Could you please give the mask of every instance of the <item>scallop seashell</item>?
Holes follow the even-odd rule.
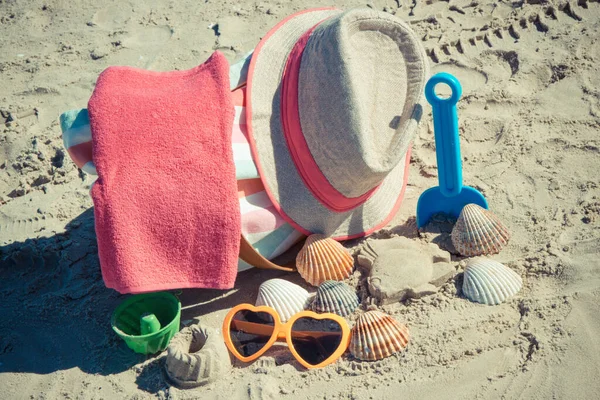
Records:
[[[491,212],[475,204],[468,204],[463,209],[452,231],[451,237],[453,245],[460,254],[466,256],[475,256],[493,254],[498,253],[507,243],[510,237],[510,233],[504,224]]]
[[[357,295],[353,288],[343,282],[333,281],[329,280],[324,282],[318,287],[317,292],[312,304],[313,311],[321,313],[333,313],[345,317],[353,313],[359,305],[359,300]]]
[[[296,258],[297,269],[301,276],[309,283],[315,287],[327,280],[332,280],[339,281],[348,278],[353,268],[354,261],[348,250],[335,240],[319,234],[313,234],[308,237],[303,247]]]
[[[496,261],[482,257],[476,257],[468,260],[464,273],[462,291],[469,300],[483,304],[494,305],[499,304],[519,292],[522,287],[522,279],[515,271]]]
[[[259,288],[259,291],[255,305],[257,306],[264,305],[271,307],[277,311],[280,317],[282,322],[286,322],[290,317],[299,312],[304,310],[307,304],[310,295],[305,289],[291,282],[281,279],[271,279],[262,283]]]
[[[407,327],[397,321],[389,315],[379,311],[367,311],[358,317],[356,323],[352,329],[352,334],[350,346],[350,352],[357,359],[370,361],[382,359],[402,350],[407,346],[409,339],[409,332]]]
[[[228,371],[231,367],[229,356],[222,337],[217,330],[210,332],[199,325],[194,325],[183,329],[172,339],[167,349],[167,354],[165,366],[166,372],[171,381],[181,388],[192,388],[209,384],[215,381]]]

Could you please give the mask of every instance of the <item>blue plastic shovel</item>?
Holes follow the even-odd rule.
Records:
[[[425,95],[432,108],[433,113],[434,129],[439,186],[430,188],[420,195],[417,205],[416,220],[418,228],[424,227],[435,213],[444,213],[457,218],[465,205],[474,203],[486,209],[488,205],[486,200],[480,192],[473,188],[462,184],[462,163],[460,151],[457,110],[456,105],[462,94],[462,89],[458,80],[449,73],[438,73],[429,79],[425,88]],[[437,96],[434,91],[435,86],[440,83],[447,84],[451,89],[452,93],[450,97],[445,99]]]

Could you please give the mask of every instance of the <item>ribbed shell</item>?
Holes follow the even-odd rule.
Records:
[[[301,276],[311,285],[316,286],[327,280],[332,280],[339,281],[348,278],[352,272],[354,261],[348,250],[336,241],[323,235],[313,234],[308,237],[296,260],[297,268]]]
[[[475,204],[468,204],[463,209],[452,231],[451,237],[453,245],[460,254],[466,256],[475,256],[493,254],[498,253],[507,243],[510,237],[510,234],[506,226],[491,212]]]
[[[230,360],[222,337],[216,333],[211,333],[198,325],[194,325],[189,328],[185,328],[174,337],[167,349],[166,370],[168,377],[178,386],[182,388],[192,388],[205,385],[215,381],[225,373],[230,367]]]
[[[484,304],[493,305],[499,304],[519,292],[522,287],[522,279],[517,273],[504,265],[496,261],[482,257],[476,257],[468,261],[465,269],[462,290],[466,297],[472,301]]]
[[[304,310],[308,302],[309,294],[305,289],[295,284],[282,279],[271,279],[264,282],[260,286],[256,302],[256,306],[264,305],[269,306],[276,310],[280,317],[282,322],[286,322],[290,317],[299,312]]]
[[[398,322],[390,316],[382,312],[373,310],[360,315],[352,329],[352,334],[350,346],[351,353],[356,359],[372,361],[382,359],[402,350],[407,346],[409,339],[409,332],[406,326]]]
[[[333,281],[329,280],[324,282],[318,287],[316,295],[312,305],[313,311],[320,313],[333,313],[345,317],[353,313],[359,305],[359,300],[357,295],[353,288],[343,282]]]

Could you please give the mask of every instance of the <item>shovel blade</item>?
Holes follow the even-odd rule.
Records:
[[[420,195],[417,205],[416,217],[417,227],[420,228],[426,225],[432,216],[437,213],[445,213],[457,219],[465,205],[474,203],[488,210],[488,205],[486,200],[482,194],[474,188],[467,186],[463,186],[461,192],[455,196],[447,197],[442,193],[438,185],[427,190]]]

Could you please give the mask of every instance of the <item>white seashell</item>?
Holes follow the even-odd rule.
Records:
[[[349,277],[353,269],[354,261],[348,250],[338,242],[333,239],[317,234],[313,234],[308,237],[303,247],[297,256],[296,261],[298,271],[305,281],[316,287],[327,280],[331,280],[340,281]]]
[[[259,288],[259,291],[255,305],[258,306],[265,305],[271,307],[277,311],[280,317],[282,322],[286,322],[290,317],[303,310],[307,304],[310,295],[305,289],[291,282],[281,279],[271,279],[262,283]]]
[[[379,311],[373,310],[360,315],[357,320],[352,330],[351,342],[349,347],[352,355],[359,360],[367,360],[371,361],[378,360],[388,357],[393,354],[403,350],[407,345],[410,339],[408,328],[389,315]]]
[[[468,260],[464,273],[462,291],[469,300],[483,304],[494,305],[499,304],[519,292],[522,287],[522,279],[515,271],[496,261],[482,257],[476,257]]]
[[[452,231],[451,237],[453,245],[460,254],[466,256],[475,256],[493,254],[498,253],[507,244],[510,237],[510,233],[504,224],[491,212],[475,204],[468,204],[463,209]]]

